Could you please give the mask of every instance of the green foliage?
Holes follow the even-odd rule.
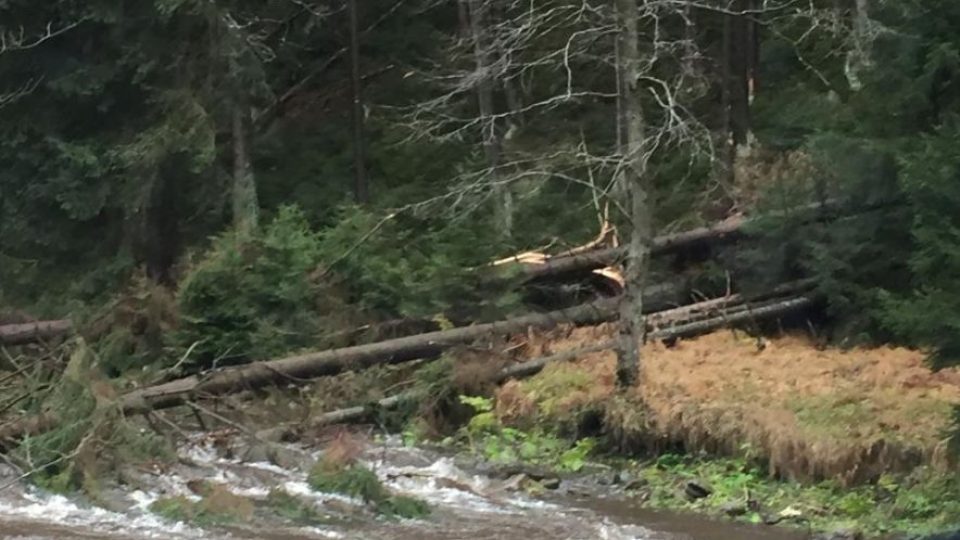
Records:
[[[492,462],[505,463],[523,462],[550,466],[560,470],[575,472],[583,468],[588,457],[596,446],[596,439],[584,438],[572,443],[556,436],[541,428],[526,431],[503,425],[493,411],[493,403],[492,399],[470,396],[460,396],[460,401],[472,407],[475,413],[471,420],[459,431],[471,451]]]
[[[25,437],[11,454],[11,458],[32,472],[31,480],[45,489],[62,493],[81,490],[96,499],[103,480],[116,473],[116,462],[136,463],[151,460],[167,460],[174,456],[168,442],[151,431],[143,430],[131,420],[122,418],[116,399],[116,391],[100,371],[96,353],[79,338],[74,345],[62,377],[53,383],[46,398],[34,407],[32,413],[41,408],[57,420],[56,426],[38,435]]]
[[[352,464],[334,469],[321,461],[311,469],[307,481],[311,488],[316,491],[331,493],[337,493],[361,499],[365,502],[379,504],[386,500],[389,496],[387,491],[373,471],[366,467],[358,464]]]
[[[348,207],[340,211],[336,226],[322,232],[322,249],[326,262],[348,291],[350,300],[361,304],[374,312],[392,316],[429,316],[449,310],[469,308],[476,319],[489,315],[499,315],[516,300],[509,295],[486,295],[480,286],[481,275],[470,269],[487,264],[501,249],[495,230],[486,223],[459,221],[451,223],[407,213],[390,214],[385,217],[363,209]]]
[[[960,120],[952,119],[947,124],[933,133],[918,139],[915,151],[902,155],[903,183],[913,209],[912,233],[916,246],[908,261],[912,277],[912,288],[905,291],[891,292],[884,296],[887,312],[885,320],[896,334],[914,344],[932,348],[934,366],[941,367],[960,362],[960,341],[956,337],[960,328],[960,290],[955,277],[960,268],[960,220],[954,210],[956,204],[960,203],[960,190],[957,186],[960,170],[955,163],[960,156],[954,141],[960,132]]]
[[[182,323],[174,338],[183,351],[195,344],[193,357],[200,366],[208,366],[218,359],[229,358],[263,359],[299,348],[324,344],[320,336],[342,328],[349,311],[329,286],[323,283],[318,273],[322,260],[321,240],[309,227],[301,212],[291,206],[281,210],[273,221],[260,230],[247,235],[228,233],[216,238],[210,250],[185,276],[177,298]]]
[[[299,524],[308,525],[315,525],[329,523],[330,519],[317,510],[313,504],[298,497],[280,488],[274,488],[268,494],[266,501],[266,506],[281,517]]]
[[[416,498],[391,494],[370,469],[360,464],[354,463],[342,466],[332,466],[328,463],[321,461],[311,469],[307,481],[311,488],[316,491],[341,494],[357,498],[373,506],[379,514],[388,517],[415,519],[429,515],[430,509],[427,503]]]
[[[773,479],[760,468],[743,459],[707,459],[675,454],[664,454],[652,463],[645,464],[636,471],[644,482],[644,495],[653,507],[670,509],[703,510],[721,515],[725,506],[735,502],[747,506],[747,497],[759,503],[761,510],[767,518],[781,515],[787,524],[809,526],[815,530],[828,531],[851,526],[870,537],[897,533],[924,534],[956,527],[960,508],[960,477],[921,469],[908,476],[885,475],[874,485],[849,488],[830,481],[807,486]],[[709,497],[692,501],[683,495],[682,486],[686,481],[695,481],[708,484],[713,492]],[[755,523],[764,520],[760,514],[750,511],[736,519]]]
[[[394,495],[389,497],[377,506],[378,513],[386,517],[390,517],[408,519],[420,519],[429,516],[431,512],[430,506],[423,500],[408,496]]]
[[[194,501],[185,496],[177,496],[158,499],[149,506],[150,511],[169,520],[186,522],[201,526],[211,526],[226,525],[247,522],[253,517],[254,505],[249,499],[233,494],[221,486],[214,486],[198,501]]]

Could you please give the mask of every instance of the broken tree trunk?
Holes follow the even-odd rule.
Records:
[[[803,223],[809,223],[831,219],[839,216],[870,211],[895,203],[895,201],[886,201],[869,204],[844,212],[844,208],[839,201],[830,200],[822,203],[813,203],[764,216],[751,217],[735,216],[714,224],[681,232],[658,236],[653,239],[650,248],[651,257],[690,249],[699,245],[731,242],[743,237],[749,225],[771,217],[785,216],[797,214]],[[585,272],[614,265],[623,260],[625,253],[625,247],[612,247],[567,256],[547,257],[533,264],[518,264],[517,273],[525,281]]]
[[[20,345],[60,337],[69,333],[73,329],[71,320],[54,320],[52,321],[42,321],[20,324],[4,325],[0,326],[0,345]]]

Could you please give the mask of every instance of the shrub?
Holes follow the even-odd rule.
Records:
[[[206,367],[220,359],[263,359],[303,347],[326,345],[324,336],[345,325],[347,308],[330,286],[320,281],[316,272],[323,259],[320,238],[311,231],[302,213],[291,206],[280,210],[276,218],[263,229],[246,234],[231,232],[214,239],[212,248],[185,276],[177,298],[182,322],[175,339],[183,350],[194,345],[194,363]]]

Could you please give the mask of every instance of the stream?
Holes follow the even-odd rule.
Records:
[[[614,488],[591,481],[564,480],[558,489],[533,498],[522,490],[510,489],[509,482],[479,473],[455,459],[425,449],[407,448],[392,440],[366,449],[361,458],[393,492],[427,500],[433,513],[423,520],[386,520],[372,515],[357,501],[344,496],[312,492],[306,483],[306,469],[319,453],[295,446],[286,446],[266,459],[250,455],[244,459],[199,437],[179,449],[179,465],[126,473],[140,489],[116,487],[106,491],[107,510],[61,496],[46,494],[24,484],[9,485],[15,473],[8,469],[0,481],[9,486],[0,494],[0,538],[28,540],[67,539],[225,539],[464,540],[800,540],[808,535],[775,527],[741,525],[646,510]],[[279,487],[328,513],[337,513],[339,519],[321,526],[304,526],[256,517],[243,526],[203,528],[163,519],[147,510],[151,503],[163,497],[178,496],[199,499],[187,486],[199,480],[213,482],[254,501],[265,499],[271,489]]]

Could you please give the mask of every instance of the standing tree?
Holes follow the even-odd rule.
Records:
[[[357,0],[348,0],[350,54],[352,115],[354,171],[354,195],[357,203],[362,204],[369,202],[370,195],[366,168],[364,122],[365,116],[363,99],[360,54],[360,39],[359,20],[357,8]]]
[[[622,388],[633,387],[639,375],[640,357],[645,334],[645,322],[642,313],[642,293],[648,265],[652,232],[652,209],[649,197],[646,159],[644,155],[645,123],[639,89],[641,78],[637,0],[616,0],[617,20],[619,24],[616,63],[619,93],[618,98],[622,108],[623,135],[622,144],[623,161],[620,173],[621,192],[626,195],[630,230],[630,237],[625,260],[625,285],[620,314],[620,346],[617,351],[617,383]]]

